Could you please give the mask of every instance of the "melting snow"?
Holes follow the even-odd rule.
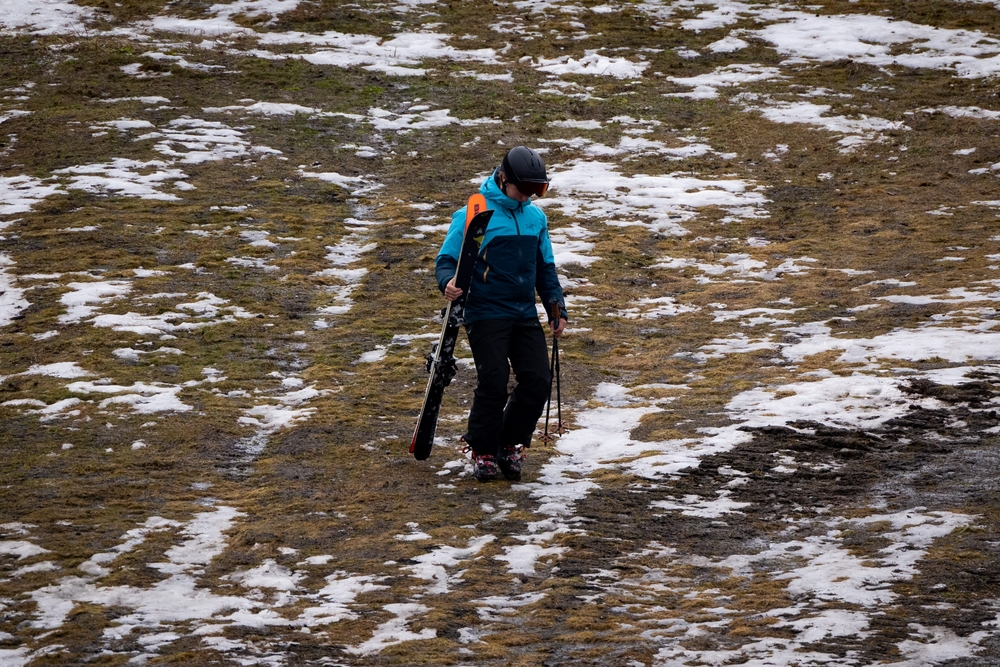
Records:
[[[676,93],[667,94],[673,97],[686,97],[696,99],[712,99],[718,97],[718,88],[733,87],[748,83],[783,78],[778,68],[749,64],[732,64],[720,68],[711,73],[690,77],[681,78],[677,77],[667,77],[667,79],[679,85],[694,88],[692,92]]]
[[[372,638],[356,646],[351,646],[346,649],[348,653],[359,655],[368,655],[382,651],[386,647],[409,641],[432,639],[437,636],[437,631],[432,628],[427,628],[416,634],[407,628],[412,617],[431,611],[427,606],[415,603],[398,603],[384,605],[384,610],[396,615],[394,618],[378,626]]]
[[[378,37],[366,35],[353,35],[330,31],[319,35],[298,32],[268,33],[258,36],[260,46],[278,46],[292,44],[310,46],[318,49],[310,53],[289,54],[284,56],[300,58],[317,65],[327,65],[345,68],[356,67],[398,76],[423,76],[429,71],[418,66],[426,59],[448,59],[461,62],[474,61],[486,64],[498,64],[495,53],[491,48],[467,51],[447,45],[450,35],[431,33],[401,33],[384,40]],[[266,57],[276,57],[267,52]]]
[[[453,568],[462,561],[476,555],[488,544],[496,539],[492,534],[470,539],[467,547],[462,548],[448,546],[439,546],[429,552],[413,558],[414,564],[404,568],[416,578],[432,582],[425,590],[426,594],[437,595],[446,593],[450,590],[450,586],[461,581],[461,573],[455,574],[448,574],[448,568]]]
[[[788,63],[848,59],[877,66],[895,65],[904,67],[954,70],[962,78],[976,78],[1000,74],[1000,40],[979,31],[945,29],[869,15],[823,15],[794,12],[783,12],[775,18],[784,20],[749,33],[773,44],[778,52],[793,57]],[[911,48],[902,49],[905,44]]]
[[[7,254],[0,253],[0,328],[12,323],[19,314],[31,305],[24,297],[25,290],[14,286],[15,278],[7,272],[14,264]]]
[[[5,4],[4,10],[0,15],[0,32],[9,33],[26,32],[37,35],[57,35],[86,33],[86,24],[97,18],[97,13],[92,7],[85,7],[63,0],[31,0]]]
[[[552,59],[540,57],[535,67],[540,71],[559,76],[571,74],[578,74],[613,77],[619,79],[639,79],[650,64],[646,62],[634,62],[622,57],[612,57],[601,55],[595,50],[587,52],[582,58],[577,59],[570,56],[563,56]]]
[[[10,177],[0,175],[0,216],[6,216],[29,212],[35,204],[54,194],[61,192],[61,186],[55,184],[51,185],[45,184],[42,180],[26,176],[16,176]],[[7,225],[0,220],[0,230]]]
[[[553,167],[551,195],[537,202],[540,206],[560,209],[566,216],[598,219],[612,226],[640,225],[660,234],[680,236],[689,233],[680,224],[694,217],[694,209],[707,206],[717,206],[746,217],[761,217],[767,215],[757,209],[767,201],[763,194],[752,190],[750,183],[736,179],[710,180],[681,175],[644,175],[626,176],[618,173],[618,165],[599,162],[574,161],[568,164]]]
[[[770,102],[765,106],[749,108],[758,110],[766,118],[774,122],[787,124],[800,123],[809,125],[846,136],[837,142],[842,146],[841,152],[851,152],[864,143],[884,140],[883,132],[894,130],[909,129],[902,121],[890,121],[861,114],[856,118],[848,118],[844,116],[831,116],[823,115],[830,111],[831,106],[805,102]]]
[[[95,281],[84,283],[76,282],[66,285],[74,291],[63,294],[59,301],[67,308],[67,312],[58,318],[61,323],[76,323],[91,316],[98,310],[99,306],[124,296],[131,292],[132,288],[131,283],[126,281]]]
[[[114,158],[110,162],[77,166],[56,170],[52,173],[70,177],[66,188],[88,192],[155,200],[173,201],[180,200],[177,195],[162,192],[160,188],[172,183],[175,188],[189,177],[182,171],[170,167],[167,163],[157,160],[143,162],[122,158]]]

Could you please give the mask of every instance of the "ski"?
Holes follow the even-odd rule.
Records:
[[[423,403],[410,446],[410,451],[418,461],[429,457],[433,444],[444,389],[449,385],[456,373],[456,361],[453,354],[459,331],[463,321],[464,307],[481,241],[493,212],[487,209],[485,197],[478,193],[469,198],[466,211],[466,223],[461,251],[456,268],[455,285],[464,292],[462,296],[447,305],[443,312],[443,324],[440,336],[427,358],[427,368],[429,375]]]

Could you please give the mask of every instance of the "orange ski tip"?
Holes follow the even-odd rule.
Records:
[[[487,204],[484,195],[481,193],[476,193],[469,197],[467,204],[466,221],[467,226],[475,216],[483,211],[487,210]]]

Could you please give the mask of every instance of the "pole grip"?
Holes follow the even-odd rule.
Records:
[[[554,300],[549,303],[549,324],[554,329],[558,327],[558,323],[561,318],[561,312],[560,303]]]

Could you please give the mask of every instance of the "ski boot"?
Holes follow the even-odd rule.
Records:
[[[480,482],[488,482],[497,479],[498,472],[496,463],[493,456],[487,454],[481,455],[477,455],[473,453],[473,477]]]
[[[521,463],[525,456],[520,445],[516,445],[500,449],[497,459],[497,465],[504,478],[510,481],[520,481],[521,477]]]

